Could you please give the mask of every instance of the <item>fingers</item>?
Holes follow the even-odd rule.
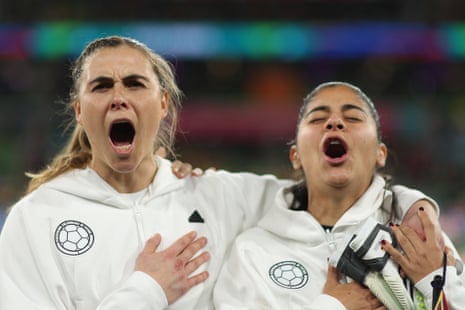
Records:
[[[179,255],[179,258],[185,261],[187,261],[191,259],[197,252],[207,244],[207,240],[206,237],[200,237],[200,238],[189,244],[185,247]]]
[[[156,152],[156,154],[163,158],[166,158],[167,154],[166,149],[164,147],[160,146]]]
[[[199,176],[203,175],[203,170],[200,168],[196,168],[192,170],[192,176]]]
[[[161,241],[161,237],[158,233],[154,235],[154,236],[147,240],[147,241],[142,251],[142,253],[147,254],[151,254],[156,251]]]
[[[204,174],[204,171],[200,168],[195,168],[194,170],[191,164],[182,162],[178,160],[175,160],[172,164],[172,168],[173,174],[174,174],[179,178],[181,179],[189,175],[196,176],[200,176]]]
[[[396,262],[402,266],[405,262],[405,259],[401,252],[392,246],[392,244],[388,242],[382,242],[382,247],[394,260]]]
[[[429,273],[441,266],[443,257],[443,251],[441,250],[435,237],[432,242],[430,232],[428,232],[428,236],[424,241],[419,237],[415,230],[405,225],[391,227],[399,244],[402,249],[403,253],[396,249],[389,242],[382,242],[382,247],[386,252],[390,254],[393,260],[398,263],[407,276],[415,283],[416,283]],[[426,230],[434,230],[434,227],[428,226],[428,223],[432,223],[431,221],[425,220]],[[422,212],[424,211],[419,211],[419,217]]]
[[[421,222],[424,229],[424,233],[428,242],[436,242],[437,240],[437,235],[436,226],[431,217],[428,213],[424,211],[423,207],[420,207],[419,211],[417,211],[418,217],[419,217]]]
[[[369,301],[372,309],[378,309],[383,307],[383,303],[379,300],[377,296],[375,296],[370,290],[370,294]]]
[[[188,175],[192,173],[192,167],[190,164],[181,162],[182,161],[176,160],[172,163],[172,170],[175,175],[179,178],[183,178]]]
[[[187,274],[191,274],[196,270],[203,264],[209,260],[210,258],[210,254],[207,252],[203,252],[202,254],[189,261],[185,266],[185,270]]]
[[[405,226],[393,226],[392,229],[396,238],[404,252],[415,251],[415,243],[421,241],[417,234],[414,230],[409,227]]]
[[[186,247],[194,241],[197,235],[196,231],[191,231],[180,238],[176,241],[169,247],[166,250],[167,253],[173,256],[177,256],[186,249]]]
[[[207,280],[209,276],[209,272],[205,271],[197,275],[191,277],[187,279],[187,283],[186,286],[187,290],[188,290],[194,286]]]

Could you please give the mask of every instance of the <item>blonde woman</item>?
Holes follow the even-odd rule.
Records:
[[[212,289],[224,257],[232,240],[239,232],[255,223],[266,206],[271,205],[275,193],[282,182],[271,176],[258,176],[246,173],[233,174],[222,171],[210,171],[200,178],[177,179],[172,172],[171,163],[155,155],[159,147],[171,151],[181,93],[176,84],[172,69],[166,61],[138,41],[128,38],[113,36],[98,39],[87,45],[73,66],[69,107],[75,111],[74,131],[62,153],[58,154],[47,168],[31,177],[28,194],[12,208],[0,236],[0,309],[190,309],[212,309]]]

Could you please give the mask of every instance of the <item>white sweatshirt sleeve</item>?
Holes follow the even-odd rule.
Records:
[[[241,207],[243,216],[241,231],[256,225],[256,224],[273,204],[278,190],[283,187],[291,184],[291,180],[281,180],[271,175],[257,175],[249,173],[239,173],[235,174],[230,174],[228,178],[231,182],[227,185],[230,191],[236,193],[240,197],[238,200],[237,206]],[[233,212],[235,214],[230,214],[231,217],[236,216],[238,210],[228,210]]]
[[[136,271],[131,276],[124,284],[123,286],[112,293],[103,300],[97,308],[97,310],[124,310],[128,309],[151,310],[163,309],[167,307],[168,303],[164,292],[157,282],[145,273]]]
[[[0,309],[74,309],[75,307],[71,299],[67,288],[50,252],[50,248],[38,246],[38,239],[36,239],[41,232],[37,226],[31,227],[15,206],[7,218],[0,237]]]
[[[450,310],[461,310],[465,304],[465,285],[463,277],[457,275],[456,268],[452,266],[448,266],[446,273],[446,282],[444,288],[444,292],[447,300],[448,306]],[[424,298],[424,302],[427,308],[428,309],[432,309],[433,289],[431,283],[436,275],[442,275],[443,270],[444,269],[440,268],[416,283],[415,288],[421,292]]]
[[[462,310],[465,304],[465,272],[461,271],[459,275],[455,266],[448,266],[446,272],[446,278],[444,290],[448,305],[450,310]],[[432,309],[432,300],[433,288],[431,283],[436,275],[442,275],[443,271],[442,267],[431,273],[415,284],[415,288],[422,293],[427,309]],[[460,257],[451,240],[445,233],[444,235],[446,246],[452,249],[456,258]]]

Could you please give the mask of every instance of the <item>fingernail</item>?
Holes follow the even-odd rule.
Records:
[[[391,221],[389,224],[390,227],[393,227],[394,225]]]
[[[421,206],[419,209],[420,211],[424,211],[424,207]]]
[[[381,244],[384,245],[387,243],[386,240],[382,239],[384,240],[381,240]]]

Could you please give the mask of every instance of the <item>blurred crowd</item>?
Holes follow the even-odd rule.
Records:
[[[296,118],[302,100],[308,91],[320,83],[331,80],[347,81],[359,86],[371,97],[380,113],[384,141],[389,147],[388,171],[398,182],[420,189],[438,201],[441,207],[441,220],[448,233],[465,254],[465,90],[465,51],[463,36],[465,27],[459,15],[465,11],[463,1],[427,1],[420,6],[414,1],[337,1],[338,9],[332,9],[333,1],[221,1],[221,5],[213,1],[157,1],[158,8],[152,1],[133,1],[132,6],[105,6],[106,1],[88,3],[86,10],[81,3],[67,4],[60,1],[48,1],[53,5],[27,4],[20,0],[0,4],[0,15],[6,23],[0,25],[0,202],[0,226],[4,219],[6,208],[21,197],[27,182],[25,172],[38,170],[45,165],[61,146],[68,133],[62,124],[69,115],[63,108],[68,96],[70,62],[76,55],[63,55],[59,39],[66,40],[66,30],[77,20],[90,17],[95,21],[118,19],[119,14],[138,23],[141,28],[149,21],[163,21],[162,28],[172,22],[200,20],[219,24],[223,21],[294,20],[312,25],[344,23],[360,29],[362,19],[409,23],[413,21],[423,25],[453,26],[447,35],[452,51],[430,48],[413,42],[408,46],[417,48],[420,56],[383,54],[383,50],[373,50],[374,54],[358,55],[356,49],[342,57],[335,53],[325,54],[324,47],[311,46],[315,41],[308,40],[307,51],[322,48],[321,55],[309,57],[294,50],[293,57],[260,57],[266,48],[274,52],[284,47],[264,37],[272,30],[265,24],[244,35],[248,44],[257,47],[256,53],[242,58],[240,53],[230,56],[215,57],[214,53],[192,57],[167,54],[175,68],[179,85],[185,94],[176,145],[179,158],[201,168],[215,167],[236,171],[245,170],[261,173],[272,173],[284,178],[293,177],[288,158],[288,144],[294,137]],[[2,50],[15,50],[17,44],[31,33],[14,32],[22,38],[7,36],[15,25],[24,25],[14,21],[16,15],[22,21],[34,21],[39,16],[51,20],[64,17],[74,21],[52,31],[42,31],[35,42],[39,54],[2,54]],[[391,47],[402,40],[416,40],[413,34],[398,32],[388,42]],[[224,39],[231,50],[238,51],[237,36]],[[360,37],[351,37],[353,43],[371,45]],[[197,45],[206,41],[188,41],[193,54]],[[349,32],[339,26],[340,38],[347,38]],[[288,30],[287,34],[297,42],[303,38]],[[426,42],[436,34],[434,30],[426,34]],[[138,33],[144,38],[156,39],[149,33]],[[89,24],[85,29],[88,34],[96,31]],[[44,30],[44,23],[37,22],[37,30]],[[350,51],[350,41],[339,43],[343,51],[345,42]],[[329,31],[325,35],[330,42],[333,32]],[[402,52],[403,45],[392,47]],[[48,57],[39,57],[41,53],[47,53]],[[199,27],[191,35],[205,28]]]

